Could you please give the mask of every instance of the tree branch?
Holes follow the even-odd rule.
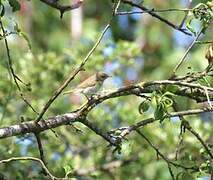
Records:
[[[164,18],[152,11],[154,10],[150,9],[149,9],[145,7],[142,5],[137,4],[132,1],[128,0],[122,0],[123,3],[128,4],[133,7],[136,7],[140,9],[145,12],[146,12],[155,18],[156,18],[161,21],[165,23],[169,26],[187,35],[191,35],[190,33],[185,30],[187,29],[183,29],[178,26],[177,26],[171,22]]]
[[[104,139],[110,143],[110,145],[117,146],[121,145],[120,144],[120,143],[119,139],[117,139],[112,137],[107,133],[103,132],[96,124],[91,122],[87,119],[82,119],[80,122],[86,126],[97,134],[99,135]]]
[[[24,161],[22,160],[27,161],[34,161],[40,163],[42,167],[52,180],[58,179],[62,179],[60,178],[58,178],[51,174],[50,172],[43,162],[43,161],[37,158],[33,157],[13,157],[8,159],[2,160],[0,160],[0,164],[4,163],[8,163],[14,161]]]
[[[213,101],[213,88],[202,86],[197,84],[175,81],[164,80],[159,81],[155,81],[145,82],[134,85],[123,87],[115,91],[98,95],[94,98],[89,101],[79,109],[73,112],[60,115],[50,118],[46,120],[42,119],[38,122],[34,121],[25,122],[20,124],[14,125],[0,129],[0,138],[3,138],[18,135],[29,133],[37,133],[63,125],[69,124],[74,122],[79,121],[83,122],[83,119],[85,119],[88,112],[92,110],[96,106],[106,100],[117,97],[131,95],[137,95],[137,96],[142,94],[151,93],[155,91],[164,91],[165,87],[169,84],[181,86],[185,88],[189,88],[190,92],[187,92],[184,88],[184,92],[182,89],[176,91],[176,95],[184,96],[187,97],[192,94],[192,91],[198,90],[197,95],[192,98],[197,99],[198,96],[200,101],[201,97],[205,102],[207,99],[205,90],[208,92],[208,98]],[[212,111],[210,107],[205,109],[201,109],[186,111],[181,111],[173,114],[170,116],[186,115],[199,114],[197,113]],[[89,128],[93,128],[90,124],[87,124]]]
[[[168,165],[170,168],[170,165],[172,165],[176,167],[180,167],[184,169],[190,169],[194,170],[192,169],[196,170],[194,169],[198,170],[197,169],[196,167],[187,167],[180,164],[174,163],[176,162],[171,161],[159,151],[159,149],[146,137],[141,131],[137,130],[135,131],[148,142],[148,143],[157,153]]]
[[[64,13],[67,11],[68,11],[78,8],[82,5],[83,1],[84,0],[78,0],[72,4],[70,5],[63,5],[59,4],[59,1],[57,0],[39,0],[42,2],[52,7],[53,8],[57,9],[59,10],[61,15],[60,17],[62,18]]]
[[[14,136],[21,135],[29,133],[36,133],[40,132],[54,128],[76,122],[81,122],[92,130],[99,135],[100,135],[106,139],[113,144],[115,144],[116,141],[112,139],[110,141],[108,138],[109,136],[106,138],[106,135],[99,131],[92,125],[88,122],[84,122],[85,118],[84,114],[87,110],[88,106],[86,106],[92,102],[88,102],[85,106],[87,107],[84,112],[82,109],[81,109],[76,112],[73,112],[60,115],[50,118],[46,120],[42,120],[37,123],[34,121],[30,121],[7,127],[0,128],[0,138],[4,138]],[[198,109],[186,111],[182,111],[171,113],[165,117],[183,116],[192,115],[198,114],[204,112],[208,112],[213,111],[212,109],[205,108],[207,109]],[[131,131],[155,121],[157,121],[151,118],[146,120],[137,123],[137,124],[130,126],[129,130]],[[90,105],[93,106],[93,104]]]
[[[54,128],[58,127],[59,126],[68,124],[76,121],[80,119],[78,113],[67,113],[65,114],[53,117],[50,118],[44,121],[45,120],[42,120],[37,123],[34,121],[30,121],[18,124],[3,128],[0,128],[0,138],[4,138],[13,136],[26,134],[29,133],[37,133]]]

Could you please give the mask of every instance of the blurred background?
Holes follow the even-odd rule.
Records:
[[[25,39],[15,35],[8,36],[9,46],[15,72],[28,86],[21,85],[24,95],[36,110],[40,112],[44,104],[63,81],[80,63],[94,44],[111,17],[111,0],[86,0],[80,8],[64,14],[62,20],[58,11],[39,1],[32,1],[20,0],[21,10],[15,13],[11,12],[10,6],[5,3],[6,15],[3,21],[6,30],[13,31],[18,26],[26,35]],[[193,38],[171,28],[147,14],[132,14],[128,15],[119,15],[113,19],[111,27],[107,32],[97,49],[90,58],[85,67],[86,71],[80,73],[67,89],[73,88],[89,76],[99,71],[103,71],[113,76],[104,83],[104,89],[111,90],[124,86],[143,81],[166,79],[170,77],[172,70],[184,53]],[[156,153],[136,134],[131,134],[122,146],[121,154],[113,152],[101,138],[80,124],[75,124],[82,132],[78,132],[72,127],[67,126],[56,128],[57,138],[50,130],[41,134],[42,140],[49,169],[57,176],[64,176],[68,170],[75,171],[92,167],[97,167],[109,162],[117,160],[126,161],[130,162],[119,167],[113,168],[109,171],[95,170],[85,176],[76,176],[80,179],[140,179],[151,180],[162,179],[166,180],[171,178],[166,163],[156,159]],[[89,113],[89,119],[106,131],[116,128],[133,124],[143,119],[153,116],[153,108],[142,115],[137,111],[142,99],[132,96],[107,100],[98,106]],[[36,114],[21,99],[18,91],[8,73],[6,52],[4,42],[0,40],[0,125],[3,127],[36,118]],[[178,140],[180,123],[177,119],[166,120],[161,124],[155,123],[143,128],[143,132],[157,145],[164,154],[173,159]],[[40,157],[34,135],[19,136],[1,140],[0,148],[1,160],[12,156],[33,156]],[[0,166],[0,174],[10,179],[31,179],[35,178],[48,179],[36,163],[26,162],[20,165],[20,161]],[[195,45],[183,66],[178,70],[178,75],[185,75],[185,74],[204,70],[208,64],[205,58],[206,45]],[[186,165],[194,165],[196,161],[202,164],[203,159],[198,159],[202,154],[202,146],[187,132],[184,136],[184,142],[181,147],[179,161]],[[73,111],[87,100],[79,95],[70,94],[66,96],[60,96],[51,106],[44,117],[48,117]],[[202,115],[189,117],[190,121],[195,129],[208,141],[212,141],[210,136],[213,132],[211,125],[213,113],[203,113]],[[179,8],[186,8],[189,2],[185,0],[171,0],[167,1],[161,0],[144,1],[146,7],[158,9]],[[167,12],[160,15],[179,25],[184,17],[184,12]],[[198,108],[203,106],[185,98],[178,98],[182,110]],[[202,40],[212,40],[213,27],[211,25]],[[118,11],[139,11],[122,3]],[[186,173],[181,175],[182,179],[193,179],[192,175]],[[199,29],[199,23],[194,23],[194,27]],[[206,177],[205,171],[201,171],[202,177]],[[192,7],[199,2],[195,0],[191,5]],[[182,169],[174,169],[176,174]],[[65,5],[70,1],[63,1]]]

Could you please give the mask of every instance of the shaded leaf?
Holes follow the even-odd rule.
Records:
[[[148,111],[149,107],[149,101],[146,100],[144,101],[139,105],[138,109],[140,114],[142,114],[147,111]]]
[[[0,16],[3,17],[5,13],[5,9],[3,4],[0,3],[0,7],[1,11]]]
[[[19,2],[16,0],[8,0],[11,7],[12,7],[12,11],[14,12],[20,10],[21,7]]]
[[[155,119],[159,120],[163,120],[165,112],[165,108],[163,103],[159,103],[157,106],[156,111],[155,109],[154,115]]]

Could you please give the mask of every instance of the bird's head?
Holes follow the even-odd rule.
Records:
[[[103,72],[97,72],[96,75],[96,80],[99,81],[103,82],[105,80],[109,77],[111,77],[109,75]]]

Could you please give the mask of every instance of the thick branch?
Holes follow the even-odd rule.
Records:
[[[34,121],[30,121],[7,127],[3,128],[0,129],[0,138],[4,138],[13,136],[26,134],[29,133],[36,133],[54,128],[59,126],[68,124],[78,120],[79,119],[79,115],[76,113],[68,113],[58,116],[52,117],[46,120],[47,121],[42,120],[37,123]]]
[[[96,132],[96,128],[89,126],[92,125],[83,121],[85,118],[88,112],[92,110],[96,106],[106,100],[117,97],[131,95],[138,95],[147,93],[151,93],[157,90],[163,90],[167,84],[175,84],[179,86],[184,86],[184,88],[189,88],[193,90],[199,89],[199,93],[197,97],[202,98],[207,101],[206,95],[203,89],[204,87],[208,91],[210,100],[213,100],[213,88],[202,86],[196,84],[188,83],[183,83],[174,81],[170,81],[166,80],[167,81],[153,81],[145,83],[138,83],[140,84],[121,88],[115,91],[99,95],[88,102],[79,109],[73,112],[60,115],[56,116],[57,117],[52,117],[44,121],[43,119],[36,123],[35,121],[30,121],[7,127],[0,129],[0,138],[10,137],[11,136],[22,135],[28,133],[37,133],[43,131],[63,125],[69,124],[78,121],[83,123],[84,122],[86,126],[100,135],[100,133]],[[199,110],[182,111],[171,114],[171,116],[185,115],[189,115],[196,114],[203,112],[212,111],[212,109],[197,109]],[[191,92],[184,91],[180,90],[177,90],[176,94],[181,94],[179,95],[188,97]],[[194,97],[196,100],[196,96],[195,97]]]

